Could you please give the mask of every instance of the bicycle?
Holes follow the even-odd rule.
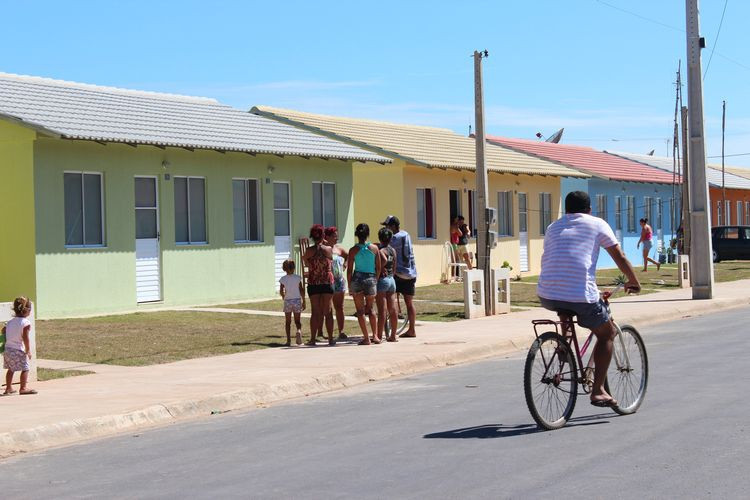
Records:
[[[398,292],[396,296],[398,319],[396,330],[396,334],[398,335],[406,331],[409,325],[408,316],[405,305],[402,310],[402,295]],[[385,335],[389,335],[391,330],[390,323],[390,316],[386,314],[384,331]]]
[[[579,383],[585,394],[589,394],[593,386],[594,361],[592,356],[583,365],[583,359],[591,345],[593,331],[580,349],[575,329],[575,315],[572,311],[558,310],[559,321],[549,320],[532,320],[536,338],[527,355],[524,371],[524,390],[526,402],[533,419],[542,429],[553,430],[563,427],[570,418],[575,407]],[[617,331],[614,341],[613,357],[607,372],[605,389],[619,404],[611,408],[621,416],[635,413],[641,405],[646,393],[648,378],[648,362],[646,350],[641,336],[633,326],[614,323]],[[611,317],[609,297],[621,289],[621,285],[611,291],[603,293],[602,298]],[[549,331],[539,334],[538,327],[551,325],[555,326],[555,331]]]

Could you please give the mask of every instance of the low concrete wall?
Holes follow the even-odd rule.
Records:
[[[31,324],[31,328],[29,340],[32,354],[32,358],[30,362],[29,382],[33,382],[37,380],[36,346],[35,339],[35,329],[34,308],[34,304],[32,304],[32,313],[29,317]],[[4,326],[6,322],[10,320],[14,315],[12,310],[13,302],[0,302],[0,325]],[[14,374],[14,383],[19,383],[20,374]],[[4,384],[4,373],[3,375],[1,384]]]

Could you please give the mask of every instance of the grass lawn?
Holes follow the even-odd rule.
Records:
[[[97,317],[92,318],[36,321],[37,352],[40,358],[130,366],[138,366],[171,362],[185,359],[246,351],[283,345],[285,338],[283,317],[256,316],[252,315],[190,311],[166,311]]]
[[[94,373],[93,371],[83,370],[64,370],[44,368],[37,368],[37,377],[38,381],[44,381],[69,377],[92,374]]]

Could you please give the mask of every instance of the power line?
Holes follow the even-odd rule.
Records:
[[[725,0],[725,4],[722,13],[719,25],[716,36],[713,43],[711,53],[705,70],[703,76],[703,80],[705,81],[706,76],[708,72],[715,49],[718,42],[719,37],[723,23],[724,18],[728,2],[728,0]]]
[[[750,156],[750,152],[746,152],[748,153],[731,154],[723,155],[726,157],[748,156]],[[707,156],[707,158],[721,158],[721,155],[715,155],[713,156]]]

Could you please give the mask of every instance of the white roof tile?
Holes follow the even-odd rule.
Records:
[[[21,122],[44,132],[60,136],[64,138],[244,152],[307,156],[348,160],[390,162],[391,160],[366,150],[222,104],[211,98],[192,97],[98,86],[43,78],[0,73],[0,116]]]
[[[658,168],[672,172],[673,168],[673,158],[630,153],[606,151],[611,154],[619,156],[643,163]],[[725,175],[724,184],[727,188],[734,189],[750,189],[750,179],[735,175],[727,171]],[[709,184],[715,187],[721,187],[722,183],[722,176],[720,166],[712,165],[707,165],[706,173],[707,179]]]

